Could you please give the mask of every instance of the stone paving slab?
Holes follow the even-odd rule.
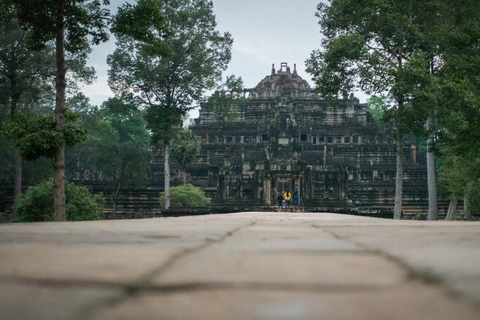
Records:
[[[358,246],[386,253],[390,256],[397,259],[417,273],[424,275],[432,281],[437,281],[445,283],[457,293],[465,296],[480,305],[480,224],[476,222],[451,222],[439,221],[435,222],[405,221],[386,221],[368,225],[361,228],[354,225],[332,226],[326,225],[320,226],[322,230],[331,232],[335,237],[354,243]]]
[[[446,292],[415,283],[380,290],[312,291],[301,289],[266,289],[261,287],[249,289],[238,288],[185,291],[169,293],[145,293],[120,303],[108,306],[92,315],[91,320],[114,320],[137,319],[147,320],[164,319],[176,319],[243,320],[247,319],[278,320],[317,320],[321,319],[336,320],[354,319],[359,320],[407,320],[417,319],[426,320],[479,319],[478,310],[453,299]]]
[[[358,246],[354,243],[341,240],[335,238],[329,233],[310,226],[300,225],[298,226],[290,222],[284,222],[284,226],[275,225],[271,226],[266,222],[261,221],[247,228],[242,229],[235,233],[235,237],[225,239],[224,243],[220,244],[214,244],[213,247],[224,247],[230,250],[249,252],[256,251],[276,252],[293,251],[301,251],[306,253],[310,252],[325,251],[337,252],[339,251],[353,251],[358,250]]]
[[[87,245],[83,246],[75,245],[66,246],[62,245],[28,244],[11,244],[9,245],[0,245],[0,276],[25,278],[41,280],[74,281],[90,281],[113,282],[125,284],[130,284],[145,275],[152,272],[179,252],[179,249],[160,248],[153,246],[143,246],[139,247],[122,245],[109,246],[103,245]]]
[[[18,224],[0,225],[0,319],[70,319],[74,320],[103,319],[421,319],[480,319],[480,222],[398,221],[325,213],[266,213],[250,212],[224,215],[108,221]]]
[[[406,273],[396,265],[377,256],[364,254],[337,254],[333,255],[293,254],[286,253],[282,254],[220,254],[209,251],[207,252],[199,252],[177,262],[175,266],[164,272],[154,280],[154,285],[162,286],[183,285],[189,284],[244,283],[313,286],[341,287],[370,286],[389,286],[401,283],[406,277]]]
[[[17,281],[15,282],[6,282],[0,280],[0,318],[5,320],[12,319],[53,320],[76,319],[82,315],[89,314],[90,310],[95,310],[98,306],[106,301],[112,301],[118,299],[124,295],[120,288],[93,288],[86,286],[66,285],[39,283],[32,282],[30,283]]]
[[[39,243],[68,245],[79,244],[83,245],[91,243],[98,245],[124,245],[139,246],[153,244],[158,244],[165,246],[183,248],[190,248],[198,246],[204,239],[219,239],[229,232],[250,222],[243,219],[227,219],[222,221],[222,216],[213,216],[208,216],[180,218],[164,218],[133,220],[112,220],[73,222],[25,223],[0,225],[0,244],[17,243]]]

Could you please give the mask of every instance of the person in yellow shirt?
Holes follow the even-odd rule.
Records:
[[[285,206],[285,212],[289,212],[291,199],[291,195],[288,191],[287,189],[284,194]]]

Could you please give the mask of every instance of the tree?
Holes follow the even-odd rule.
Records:
[[[13,121],[15,114],[19,108],[19,104],[26,104],[27,96],[34,97],[43,90],[48,89],[49,85],[48,81],[54,73],[54,52],[52,47],[47,45],[41,51],[35,51],[29,50],[28,44],[30,34],[29,30],[23,30],[15,17],[13,7],[6,0],[0,3],[0,94],[9,98],[4,103],[9,103],[10,119]],[[15,206],[20,199],[22,183],[22,162],[17,148],[13,148],[15,170],[14,179],[14,202],[13,219],[15,219]]]
[[[467,184],[468,178],[467,170],[468,166],[467,163],[454,156],[448,156],[440,169],[439,179],[440,193],[443,197],[450,199],[450,202],[446,218],[446,220],[455,220],[458,201],[465,193],[465,185]]]
[[[165,34],[158,34],[153,38],[145,39],[138,41],[131,36],[116,32],[117,40],[117,48],[113,54],[108,57],[107,62],[110,66],[109,75],[109,84],[111,88],[118,96],[130,94],[133,103],[139,108],[145,108],[147,124],[152,133],[152,142],[163,141],[164,147],[165,171],[165,209],[170,207],[170,175],[169,171],[170,143],[175,136],[182,117],[192,108],[194,102],[200,100],[206,89],[212,89],[221,76],[221,72],[225,70],[231,57],[232,38],[229,33],[222,34],[214,29],[216,25],[212,2],[205,0],[182,1],[178,0],[166,0],[161,2],[161,11],[169,18],[169,32]],[[151,48],[160,37],[165,45],[170,49],[170,53],[166,55],[151,54],[158,51]]]
[[[171,150],[173,159],[177,162],[183,172],[183,184],[186,185],[186,166],[194,160],[199,153],[201,147],[199,138],[190,130],[179,130],[177,135],[172,142],[172,146]]]
[[[82,122],[89,132],[88,138],[83,144],[67,149],[67,168],[69,173],[73,175],[84,170],[88,170],[96,173],[96,178],[107,183],[111,189],[112,209],[113,217],[116,212],[116,205],[120,192],[121,187],[127,185],[146,185],[150,168],[150,163],[153,157],[150,148],[150,136],[146,129],[146,124],[143,116],[143,112],[131,106],[116,98],[112,98],[104,102],[100,108],[93,107],[85,96],[80,94],[67,100],[68,107],[75,110],[83,110]]]
[[[171,50],[164,41],[164,37],[169,34],[169,29],[166,16],[162,10],[161,1],[157,0],[138,0],[135,6],[127,3],[118,8],[118,11],[114,18],[114,22],[111,31],[118,36],[126,36],[137,42],[145,53],[153,57],[161,57],[171,54]]]
[[[51,42],[47,43],[44,47],[38,50],[34,50],[30,47],[32,32],[31,28],[21,28],[13,13],[13,6],[7,2],[0,2],[0,8],[5,9],[0,12],[0,26],[3,32],[0,37],[0,93],[6,97],[5,103],[9,103],[10,115],[10,120],[14,121],[16,113],[26,110],[37,113],[50,112],[50,101],[52,97],[52,86],[55,74],[55,50]],[[77,81],[89,83],[93,78],[93,69],[86,67],[86,55],[82,54],[68,55],[66,59],[67,68],[71,76],[68,80],[71,88],[75,90]],[[15,205],[18,201],[21,194],[22,178],[22,162],[17,146],[12,151],[15,165],[13,219],[15,219]]]
[[[31,161],[35,160],[41,157],[53,158],[60,146],[73,146],[83,142],[86,138],[86,129],[78,124],[77,120],[79,115],[70,111],[65,112],[65,125],[62,134],[56,130],[56,124],[53,115],[49,114],[37,114],[29,111],[25,111],[16,115],[13,121],[9,122],[5,129],[5,135],[9,138],[16,141],[21,156],[25,159]]]
[[[13,142],[8,139],[1,134],[0,135],[0,154],[3,154],[0,158],[0,212],[4,211],[4,208],[6,203],[5,199],[6,191],[4,187],[7,183],[11,185],[12,181],[11,172],[15,170],[8,156],[14,148]],[[0,131],[3,131],[5,126],[8,121],[9,117],[9,107],[7,104],[5,95],[0,95]]]
[[[146,124],[142,112],[135,108],[123,107],[121,110],[123,103],[117,99],[113,98],[104,103],[100,109],[105,128],[109,124],[113,131],[108,130],[111,134],[104,137],[98,136],[95,151],[95,168],[101,172],[103,180],[108,182],[112,188],[112,194],[113,208],[112,213],[115,217],[116,209],[116,203],[119,193],[120,187],[127,184],[132,185],[146,185],[150,168],[150,163],[153,157],[150,147],[150,137],[146,129]]]
[[[332,0],[330,7],[322,3],[318,5],[317,15],[320,19],[321,32],[325,36],[322,44],[324,49],[314,51],[307,61],[307,71],[312,74],[318,89],[325,97],[332,97],[340,93],[345,95],[354,88],[359,88],[369,94],[389,92],[395,100],[396,104],[386,116],[393,123],[397,152],[396,183],[394,218],[400,220],[402,211],[403,175],[403,138],[408,134],[415,123],[424,119],[416,116],[416,109],[410,108],[411,92],[411,80],[405,71],[409,68],[410,59],[420,50],[421,26],[426,12],[430,12],[430,2],[418,2],[395,0],[372,0],[359,2],[352,0]]]
[[[74,2],[66,0],[11,0],[16,9],[17,17],[23,24],[32,28],[32,39],[34,46],[41,48],[50,40],[55,40],[56,54],[56,84],[55,129],[58,133],[58,137],[60,142],[54,156],[54,217],[56,221],[65,221],[65,141],[64,137],[65,125],[65,102],[67,82],[66,77],[65,52],[77,53],[83,51],[88,52],[89,43],[97,44],[108,39],[107,22],[103,18],[108,15],[108,10],[103,8],[99,0],[78,0]],[[104,0],[103,5],[109,4],[109,0]]]
[[[13,123],[10,117],[10,108],[11,106],[8,95],[4,96],[6,101],[0,106],[5,116],[1,118],[0,123],[0,160],[0,193],[4,194],[8,187],[6,186],[14,186],[20,170],[16,170],[16,163],[18,166],[20,161],[15,161],[15,154],[18,154],[18,159],[21,159],[21,185],[34,185],[51,178],[53,175],[53,164],[51,159],[40,156],[33,161],[29,161],[21,157],[19,146],[20,141],[15,139],[19,137],[9,137],[11,133],[9,128],[23,125],[22,121],[17,123],[17,117],[27,117],[27,113],[30,119],[29,126],[34,121],[41,121],[40,119],[36,119],[37,115],[52,113],[51,91],[34,90],[37,89],[33,85],[30,90],[24,92],[19,101],[18,107],[15,113],[15,117]],[[0,203],[1,208],[8,203],[5,202],[4,196],[0,196],[2,199]],[[16,211],[16,201],[13,208],[14,215],[9,219],[15,220]],[[21,131],[25,132],[23,127],[18,127],[20,131],[13,131],[18,133]],[[40,138],[37,142],[43,142]]]
[[[236,78],[234,74],[226,77],[226,81],[217,87],[216,91],[210,96],[206,100],[203,104],[206,110],[213,112],[218,120],[225,122],[228,125],[234,122],[238,115],[238,107],[244,104],[248,100],[244,97],[243,88],[243,81],[241,77]]]
[[[367,104],[367,110],[372,116],[376,124],[379,129],[379,133],[382,135],[386,134],[387,128],[387,123],[385,119],[385,115],[391,107],[388,97],[383,94],[379,96],[373,96],[368,99]]]
[[[463,196],[464,202],[464,212],[466,220],[471,220],[471,210],[476,211],[480,211],[480,158],[477,154],[473,154],[458,156],[450,154],[446,156],[444,163],[440,169],[439,180],[439,189],[442,196],[450,199],[449,209],[445,220],[453,220],[456,216],[457,203]]]
[[[459,2],[448,0],[441,0],[442,11],[439,19],[444,23],[439,25],[439,29],[435,35],[438,41],[442,64],[438,74],[435,93],[439,101],[439,106],[437,114],[437,120],[442,130],[438,130],[438,138],[442,146],[449,148],[449,152],[453,152],[458,155],[464,155],[476,150],[480,150],[480,123],[479,100],[480,88],[479,84],[480,70],[480,48],[478,44],[480,40],[480,22],[477,18],[480,14],[480,8],[477,1],[469,0]]]
[[[21,199],[18,206],[18,217],[15,222],[54,221],[53,204],[54,199],[53,194],[53,182],[50,180],[28,189],[26,193]],[[96,195],[92,196],[86,187],[77,186],[72,183],[66,183],[66,192],[68,196],[66,208],[66,218],[70,221],[98,220],[102,218],[103,204],[104,200],[102,195]]]
[[[410,56],[409,63],[405,66],[404,73],[405,76],[404,85],[409,87],[410,96],[409,105],[416,115],[418,119],[425,119],[425,130],[421,135],[426,139],[427,153],[426,157],[427,163],[428,207],[428,211],[427,220],[438,220],[437,196],[436,183],[436,165],[434,148],[436,132],[435,121],[435,110],[438,105],[438,99],[435,93],[438,84],[436,80],[439,64],[435,58],[438,54],[436,50],[436,46],[429,41],[432,37],[431,32],[422,31],[423,41],[420,42],[421,49]],[[429,24],[434,26],[433,21]]]
[[[204,192],[199,188],[195,187],[189,183],[184,185],[175,187],[172,187],[171,194],[172,198],[171,198],[173,206],[186,208],[199,207],[208,206],[206,205],[210,204],[211,199],[206,197]],[[159,201],[163,207],[165,204],[165,192],[161,192]]]
[[[422,105],[428,111],[429,115],[427,123],[429,143],[428,149],[429,171],[434,167],[433,160],[433,151],[439,154],[445,159],[441,171],[442,183],[440,187],[450,189],[452,203],[451,210],[458,198],[459,194],[464,194],[466,199],[474,199],[479,192],[477,179],[478,173],[475,169],[480,149],[480,102],[478,98],[480,91],[479,81],[480,71],[480,49],[478,45],[480,38],[480,22],[478,18],[480,11],[477,1],[470,0],[459,2],[448,0],[436,0],[435,5],[435,13],[430,15],[425,24],[429,27],[423,32],[424,54],[417,57],[417,68],[414,86],[415,90],[413,103]],[[429,219],[436,219],[436,214],[429,209]],[[461,181],[461,189],[451,187],[456,185],[455,181]],[[475,208],[474,201],[464,201],[471,204]],[[429,187],[436,184],[429,180]],[[422,74],[420,69],[429,71]],[[451,218],[450,214],[446,217]]]

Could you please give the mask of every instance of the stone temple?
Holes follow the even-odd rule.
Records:
[[[292,191],[295,184],[300,185],[301,205],[305,210],[326,211],[340,211],[391,212],[394,204],[396,164],[396,149],[393,137],[388,134],[381,134],[371,115],[367,111],[367,106],[352,95],[335,101],[326,101],[303,79],[284,62],[277,71],[273,65],[271,72],[253,88],[244,90],[246,103],[235,107],[236,119],[229,123],[216,119],[215,114],[202,108],[192,129],[202,142],[201,153],[197,161],[188,167],[189,182],[203,189],[213,200],[214,207],[235,208],[239,210],[254,209],[276,205],[277,192],[288,189]],[[406,141],[404,147],[404,196],[403,201],[405,214],[427,209],[427,191],[425,154],[418,154],[415,141]],[[360,201],[360,207],[355,206],[355,201]]]

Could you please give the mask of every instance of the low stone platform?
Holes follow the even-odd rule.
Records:
[[[367,320],[418,319],[480,319],[480,222],[455,222],[399,221],[323,213],[267,213],[253,212],[222,215],[111,221],[17,224],[0,225],[0,319],[85,319],[96,320],[115,319],[363,319]]]

